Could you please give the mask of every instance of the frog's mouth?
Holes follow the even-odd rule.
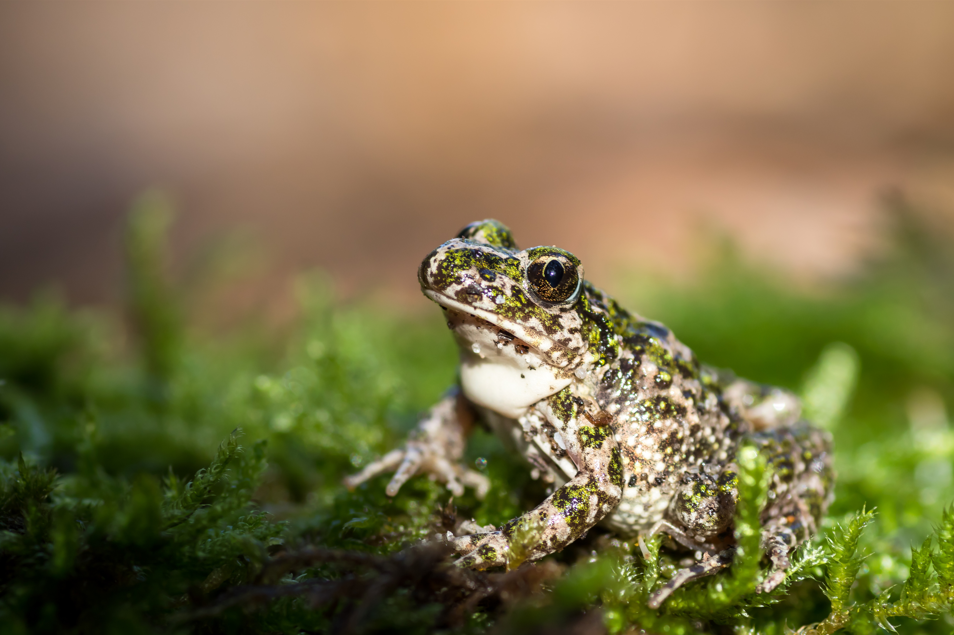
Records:
[[[495,331],[500,339],[514,346],[516,352],[524,354],[531,351],[548,360],[550,364],[562,366],[566,364],[558,364],[548,352],[555,347],[553,340],[530,328],[504,320],[496,313],[465,304],[438,291],[431,289],[423,289],[424,294],[433,301],[445,308],[458,311],[476,317],[489,331]]]

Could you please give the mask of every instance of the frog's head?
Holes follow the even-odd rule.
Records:
[[[537,247],[521,251],[517,247],[509,229],[497,221],[485,220],[468,225],[456,237],[437,248],[424,259],[418,272],[423,292],[447,311],[448,326],[454,330],[463,350],[469,347],[483,358],[487,353],[499,358],[528,356],[531,367],[546,364],[567,377],[585,361],[588,345],[584,315],[586,302],[581,261],[568,252],[554,247]]]

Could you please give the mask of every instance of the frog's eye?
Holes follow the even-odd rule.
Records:
[[[536,259],[527,267],[527,278],[531,288],[541,300],[551,303],[564,303],[568,301],[575,301],[582,285],[576,265],[563,256],[555,255],[546,255]]]

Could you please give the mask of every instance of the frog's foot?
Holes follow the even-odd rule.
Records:
[[[475,489],[478,498],[483,498],[490,486],[489,478],[457,463],[463,454],[466,431],[472,424],[472,407],[457,390],[452,390],[428,412],[403,448],[394,450],[367,466],[360,472],[344,479],[344,483],[350,490],[381,473],[393,471],[394,475],[385,492],[390,496],[396,495],[403,484],[417,473],[428,473],[433,479],[444,483],[455,496],[463,495],[465,486]]]
[[[735,550],[733,547],[713,556],[705,554],[703,562],[678,570],[672,579],[651,595],[647,605],[653,609],[658,609],[667,598],[677,589],[689,581],[714,574],[731,564]]]
[[[429,441],[411,440],[406,443],[405,448],[393,450],[380,459],[370,464],[357,474],[345,478],[344,483],[349,490],[382,473],[394,471],[394,475],[386,488],[386,493],[390,496],[395,496],[403,484],[416,474],[423,472],[429,473],[432,478],[444,483],[454,496],[463,496],[465,486],[474,489],[478,498],[482,499],[489,489],[491,483],[487,477],[473,470],[466,468],[447,458],[446,453],[438,444]]]

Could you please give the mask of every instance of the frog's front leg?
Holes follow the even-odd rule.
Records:
[[[514,557],[514,541],[519,532],[520,560],[535,560],[562,549],[580,537],[617,507],[622,494],[623,468],[613,426],[598,415],[598,407],[572,395],[569,388],[538,404],[537,408],[557,430],[567,454],[577,467],[577,474],[531,511],[506,523],[500,530],[454,538],[453,543],[459,553],[465,554],[456,563],[461,566],[483,568],[508,564]]]
[[[403,448],[393,450],[380,459],[368,465],[360,473],[344,478],[344,483],[350,490],[381,473],[392,471],[396,472],[385,490],[389,496],[395,496],[406,481],[419,472],[428,472],[436,479],[444,483],[455,496],[463,495],[465,486],[474,488],[481,499],[489,489],[489,480],[484,475],[464,467],[459,463],[464,451],[467,435],[473,425],[474,417],[473,407],[456,387],[450,391],[428,411],[427,415],[422,419]]]

